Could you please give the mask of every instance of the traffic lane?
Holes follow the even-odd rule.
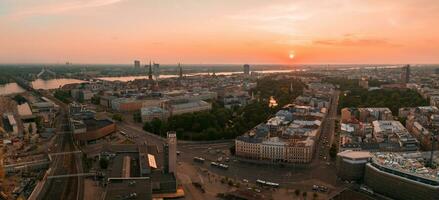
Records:
[[[273,165],[260,165],[236,161],[236,157],[230,156],[229,162],[222,161],[223,164],[229,165],[229,169],[225,170],[210,166],[210,162],[214,161],[217,162],[216,158],[221,157],[229,156],[228,154],[225,155],[221,153],[217,154],[206,154],[205,151],[193,152],[186,150],[186,152],[182,152],[178,157],[178,162],[182,162],[204,168],[216,174],[236,179],[241,181],[245,179],[255,182],[257,179],[261,179],[279,183],[288,186],[295,184],[299,181],[309,179],[320,179],[331,184],[335,184],[336,177],[335,174],[335,168],[331,165],[321,164],[318,162],[314,164],[304,165],[299,165],[295,167],[288,166],[284,167]],[[193,161],[193,157],[201,157],[205,159],[204,164],[197,163]]]
[[[160,139],[156,137],[149,135],[152,133],[148,133],[140,129],[140,131],[137,127],[133,127],[129,125],[119,124],[118,127],[118,129],[124,132],[134,141],[139,144],[146,142],[150,144],[154,144],[159,146],[163,144],[165,140],[164,139]]]
[[[206,160],[204,163],[198,163],[184,159],[186,161],[181,161],[207,170],[211,173],[231,178],[241,182],[245,179],[254,184],[258,178],[259,179],[279,183],[283,187],[291,187],[302,181],[311,180],[321,181],[334,186],[336,182],[335,170],[333,166],[317,165],[314,167],[305,166],[295,167],[283,167],[271,165],[257,165],[249,163],[237,162],[232,161],[226,164],[230,167],[226,170],[210,166],[210,162]]]

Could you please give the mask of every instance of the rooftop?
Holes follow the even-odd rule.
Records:
[[[367,159],[371,158],[372,156],[372,154],[370,152],[366,151],[357,151],[348,150],[341,152],[337,154],[338,156],[354,160]]]
[[[132,177],[128,178],[111,178],[109,179],[104,199],[112,200],[115,199],[152,199],[151,185],[151,181],[149,177]]]
[[[25,104],[17,105],[18,114],[21,116],[28,116],[32,115],[32,112],[30,107],[28,103],[23,103]]]
[[[99,129],[109,125],[113,124],[114,122],[108,119],[97,120],[97,119],[92,118],[90,119],[84,119],[83,122],[85,123],[87,127],[87,131],[91,131]]]
[[[384,152],[378,152],[376,153],[372,153],[372,159],[373,163],[383,166],[390,169],[397,170],[401,172],[419,177],[425,178],[430,180],[437,181],[439,186],[439,169],[435,169],[429,168],[424,165],[424,159],[421,153],[406,153]]]

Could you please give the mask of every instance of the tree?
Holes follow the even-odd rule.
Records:
[[[151,129],[153,133],[158,135],[162,134],[160,132],[162,125],[162,121],[160,119],[156,118],[155,118],[150,122],[151,126]]]
[[[338,152],[337,146],[334,144],[333,143],[329,151],[329,154],[332,159],[335,159]]]
[[[91,99],[91,103],[96,104],[94,105],[99,105],[100,103],[100,97],[95,95],[95,97],[94,95]]]
[[[153,132],[151,123],[149,122],[145,122],[143,126],[143,130],[147,131],[148,132]]]
[[[120,122],[123,121],[123,116],[120,114],[113,114],[112,119]]]
[[[295,192],[294,192],[297,197],[300,195],[301,191],[298,189],[296,189]]]
[[[103,158],[103,156],[99,161],[99,166],[100,164],[101,169],[107,169],[108,167],[109,162],[107,158]]]
[[[13,100],[17,102],[17,104],[22,104],[27,102],[27,100],[22,96],[18,94],[14,96],[13,99]]]
[[[32,134],[33,130],[32,124],[29,124],[28,129],[29,134]]]
[[[235,145],[234,145],[230,147],[229,150],[231,154],[231,155],[235,155],[236,151],[236,149]]]
[[[302,194],[303,198],[306,199],[307,197],[307,192],[305,190]]]
[[[136,122],[141,123],[142,122],[141,113],[140,111],[137,111],[133,113],[133,120]]]
[[[54,93],[54,97],[65,103],[69,103],[71,102],[70,100],[71,96],[69,92],[68,91],[60,90],[56,90]]]
[[[313,193],[313,198],[314,200],[318,198],[318,194],[317,193]]]

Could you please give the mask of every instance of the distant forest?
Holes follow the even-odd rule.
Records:
[[[176,131],[178,139],[191,140],[207,140],[232,139],[248,131],[258,124],[265,121],[283,106],[291,102],[302,93],[304,85],[299,79],[291,79],[273,80],[271,76],[258,80],[256,88],[252,91],[260,101],[255,101],[243,107],[228,109],[225,108],[217,102],[213,102],[213,110],[206,112],[189,113],[171,117],[166,121],[162,121],[158,119],[145,123],[143,129],[164,137],[167,131],[172,130]],[[273,96],[277,101],[279,105],[274,108],[269,108],[268,103],[270,96]],[[293,90],[290,90],[290,85],[293,85]]]
[[[399,108],[405,107],[409,107],[424,106],[429,105],[427,100],[422,97],[415,91],[407,89],[406,90],[390,89],[384,89],[369,91],[365,89],[358,86],[358,79],[334,78],[327,78],[326,81],[339,85],[341,90],[339,105],[339,110],[346,107],[387,107],[394,113],[392,114],[397,116]],[[387,83],[374,80],[369,80],[369,86],[373,86],[377,87]]]

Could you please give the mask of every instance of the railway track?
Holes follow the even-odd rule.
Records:
[[[83,199],[82,194],[82,177],[67,177],[69,178],[55,179],[51,179],[47,180],[46,185],[47,189],[45,193],[41,195],[41,199],[56,200],[78,200]],[[52,170],[51,175],[55,175],[76,174],[82,172],[79,168],[81,160],[80,154],[60,154],[62,155],[55,156],[51,166]],[[63,132],[64,134],[57,135],[57,145],[53,151],[54,152],[68,152],[77,150],[73,144],[72,133],[69,131],[68,122],[65,105],[60,109],[62,109],[59,118],[57,122],[57,128],[58,132]]]

